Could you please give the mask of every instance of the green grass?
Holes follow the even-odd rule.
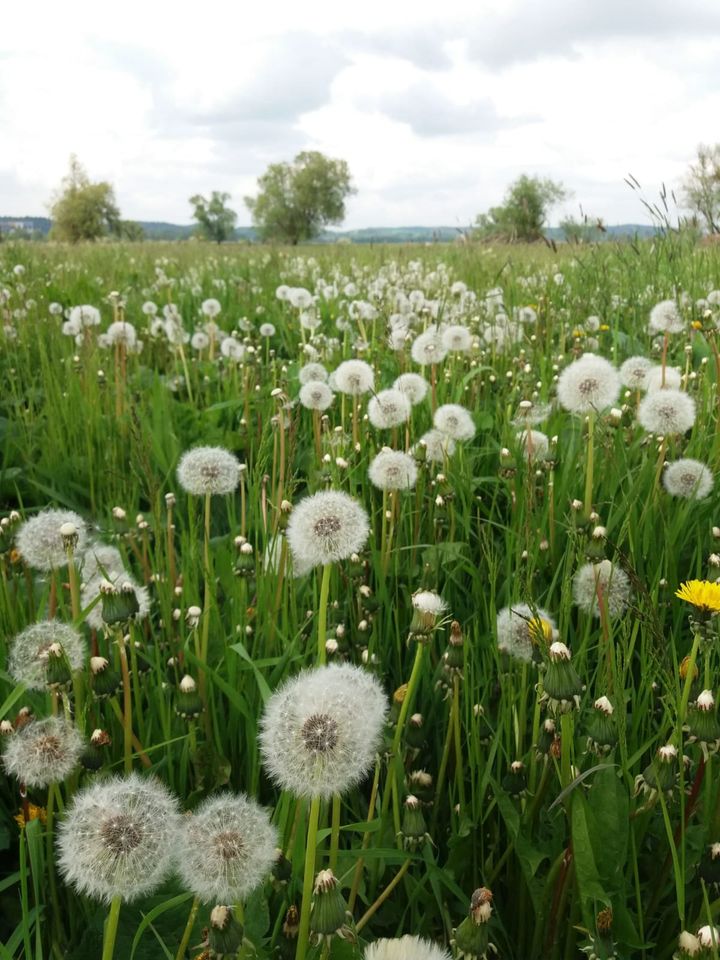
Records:
[[[256,738],[264,701],[283,679],[316,662],[320,569],[296,580],[263,565],[264,554],[286,521],[278,504],[324,488],[343,489],[366,506],[373,530],[361,560],[333,565],[327,631],[343,626],[336,658],[370,665],[389,696],[409,680],[417,645],[407,643],[415,590],[438,590],[450,615],[429,638],[411,708],[424,722],[404,731],[400,756],[390,760],[391,726],[375,772],[377,807],[368,815],[374,776],[342,797],[337,875],[347,899],[361,858],[354,922],[370,910],[401,869],[403,876],[352,941],[333,938],[331,957],[360,957],[364,942],[411,933],[449,944],[477,887],[491,887],[494,897],[489,935],[504,960],[570,959],[593,940],[597,956],[663,960],[673,955],[679,933],[716,920],[720,904],[707,864],[709,845],[720,841],[720,784],[716,760],[682,731],[680,662],[693,646],[687,606],[673,596],[680,581],[715,578],[717,492],[702,502],[672,499],[657,482],[659,445],[635,423],[635,395],[619,398],[623,416],[597,415],[591,521],[571,501],[584,499],[587,442],[583,422],[556,406],[538,428],[556,439],[551,459],[529,467],[515,441],[518,401],[553,402],[556,374],[587,347],[618,364],[631,355],[661,356],[647,329],[648,312],[657,301],[687,293],[686,332],[671,337],[668,364],[690,374],[686,387],[697,403],[697,422],[687,436],[669,439],[664,458],[693,457],[720,469],[715,322],[694,304],[720,283],[718,255],[671,234],[650,244],[565,249],[407,248],[277,250],[193,245],[65,247],[3,244],[0,248],[0,310],[6,327],[0,359],[0,491],[6,515],[17,509],[24,520],[49,504],[78,511],[102,541],[117,543],[135,577],[150,587],[151,617],[131,628],[144,671],[132,664],[132,726],[146,753],[132,767],[157,774],[189,810],[219,788],[246,792],[270,808],[292,868],[287,882],[270,881],[245,903],[245,957],[292,957],[296,943],[282,932],[287,909],[301,903],[307,810],[266,780]],[[479,295],[501,286],[507,308],[534,305],[539,319],[504,353],[487,346],[447,359],[437,370],[437,403],[461,403],[472,411],[478,433],[442,465],[421,464],[417,489],[397,496],[388,562],[383,556],[383,497],[367,480],[368,462],[384,444],[405,449],[405,431],[376,431],[361,415],[359,450],[351,442],[352,402],[336,397],[322,432],[323,462],[316,459],[312,415],[295,402],[308,343],[329,370],[355,354],[373,363],[377,390],[417,365],[387,346],[387,318],[397,310],[394,294],[423,288],[448,316],[455,279]],[[22,809],[17,781],[0,783],[0,956],[38,960],[100,956],[104,910],[55,879],[52,828],[36,819],[21,831],[13,818]],[[535,749],[546,715],[539,702],[545,669],[500,655],[494,630],[497,610],[520,601],[550,611],[584,686],[578,709],[556,720],[560,740],[551,754]],[[47,615],[51,583],[16,557],[11,522],[0,540],[0,718],[13,720],[23,704],[39,716],[50,714],[51,696],[16,690],[3,667],[9,641],[24,626]],[[193,899],[171,879],[150,898],[122,907],[115,953],[117,958],[176,956]],[[212,581],[206,595],[202,503],[179,490],[174,472],[181,453],[197,444],[225,446],[246,463],[245,496],[213,497],[210,520]],[[149,332],[143,302],[176,303],[188,333],[201,326],[200,305],[209,296],[221,301],[219,324],[227,333],[245,317],[247,355],[241,364],[179,351]],[[572,604],[572,576],[587,557],[617,561],[631,577],[632,599],[626,615],[602,624]],[[102,309],[104,331],[113,318],[109,292],[118,291],[144,345],[141,354],[124,358],[98,346],[95,330],[78,346],[47,307],[92,304]],[[100,773],[76,773],[56,788],[55,817],[83,785],[123,767],[123,731],[112,703],[88,698],[79,725],[111,734]],[[203,606],[208,629],[206,715],[191,723],[175,714],[180,669],[166,667],[173,656],[197,679],[203,668],[185,613],[191,605]],[[407,853],[396,835],[405,789],[403,770],[431,773],[425,845]],[[634,787],[660,746],[670,742],[689,758],[669,794],[648,797]],[[295,310],[274,296],[279,283],[315,289],[322,280],[341,291],[319,301],[322,324],[312,335],[300,328]],[[586,750],[594,700],[603,694],[614,702],[618,745],[603,758]],[[462,674],[454,684],[443,669],[451,619],[459,621],[464,639]],[[716,688],[718,650],[714,623],[699,654],[700,688]],[[321,806],[316,868],[329,862],[331,810]],[[414,409],[407,436],[413,445],[432,422],[430,398]],[[58,617],[73,620],[65,570],[57,578]],[[197,956],[210,909],[201,907],[188,942]],[[354,320],[348,303],[372,298],[375,319]],[[515,796],[507,775],[522,760],[527,789]],[[478,334],[484,313],[474,305],[462,319]],[[600,937],[597,915],[612,909],[611,935]],[[177,495],[170,539],[165,494]],[[254,548],[248,561],[234,541],[241,534]],[[47,790],[29,791],[33,803],[47,808]],[[269,341],[257,333],[262,321],[277,327]],[[596,334],[582,328],[593,314],[603,322]],[[102,635],[97,649],[118,658]],[[341,293],[352,279],[357,295]]]

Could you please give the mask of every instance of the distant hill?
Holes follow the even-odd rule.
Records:
[[[320,234],[316,242],[326,244],[341,242],[350,242],[354,244],[385,243],[445,243],[454,241],[466,231],[460,228],[445,226],[436,227],[408,226],[406,227],[364,228],[352,230],[327,230]],[[16,217],[0,216],[0,234],[41,238],[46,237],[50,231],[51,220],[44,217]],[[137,221],[145,232],[146,239],[171,241],[188,239],[195,230],[194,225],[179,225],[165,222],[149,221]],[[642,238],[652,236],[657,232],[654,227],[641,224],[621,224],[606,227],[604,239],[612,239],[637,236]],[[257,234],[253,227],[240,227],[235,230],[234,240],[253,242],[257,240]],[[561,242],[564,238],[561,227],[547,228],[546,237]]]

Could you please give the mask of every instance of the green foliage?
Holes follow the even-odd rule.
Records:
[[[531,177],[523,174],[508,187],[503,205],[491,208],[487,214],[478,215],[475,227],[475,236],[480,239],[490,238],[503,240],[507,242],[532,242],[541,240],[549,209],[569,196],[562,184],[547,178]]]
[[[585,215],[579,220],[570,216],[561,220],[559,226],[563,234],[565,240],[570,243],[577,244],[594,243],[603,240],[606,231],[601,219],[591,220]]]
[[[197,194],[190,198],[190,202],[193,206],[193,217],[198,223],[198,231],[199,235],[218,244],[230,240],[233,236],[237,214],[226,205],[230,198],[230,193],[213,191],[209,200],[202,195]]]
[[[119,239],[131,242],[136,242],[144,240],[146,235],[144,228],[137,222],[129,220],[120,220],[117,226],[116,232]]]
[[[64,178],[59,192],[53,201],[50,209],[53,222],[50,234],[50,239],[73,243],[96,240],[110,233],[117,233],[121,223],[113,188],[108,182],[91,182],[87,173],[75,155],[71,155],[69,173]]]
[[[257,197],[246,197],[245,202],[252,214],[253,222],[263,239],[297,244],[315,237],[324,226],[341,223],[345,215],[345,199],[353,193],[349,168],[346,161],[327,157],[318,151],[300,152],[291,162],[272,164],[258,180],[259,191]]]
[[[694,212],[710,233],[720,233],[720,143],[712,145],[698,145],[696,162],[691,164],[683,181],[682,192],[683,199],[688,208]]]

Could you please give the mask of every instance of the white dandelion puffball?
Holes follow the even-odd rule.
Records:
[[[108,345],[121,345],[131,350],[137,344],[137,336],[135,328],[132,324],[126,321],[117,321],[110,324],[105,334]]]
[[[193,814],[183,818],[175,843],[176,866],[183,885],[203,902],[232,903],[243,900],[266,879],[271,870],[277,855],[278,836],[267,811],[253,800],[244,795],[226,793],[210,797],[203,801]]]
[[[274,337],[276,333],[276,329],[273,323],[265,322],[259,326],[259,333],[261,337],[266,338],[270,338]]]
[[[72,523],[78,537],[73,550],[78,554],[82,553],[87,543],[87,530],[84,522],[78,514],[67,510],[44,510],[22,524],[16,535],[16,547],[24,562],[32,568],[47,572],[67,565],[67,556],[63,539],[60,530],[63,525]]]
[[[413,489],[417,480],[417,467],[413,457],[403,452],[383,448],[373,459],[369,466],[368,473],[371,483],[378,489],[391,491]]]
[[[87,581],[99,574],[117,574],[124,570],[124,561],[118,549],[113,546],[100,543],[90,543],[83,554],[81,569],[83,580]],[[107,579],[113,579],[112,575]]]
[[[443,329],[441,335],[441,341],[443,346],[447,352],[466,352],[470,350],[472,346],[473,339],[471,331],[465,325],[452,325]]]
[[[663,389],[672,389],[676,390],[680,389],[682,382],[682,374],[677,368],[669,367],[665,367],[663,382],[663,370],[661,366],[657,365],[648,370],[645,379],[645,388],[648,393]]]
[[[406,422],[410,416],[411,406],[409,398],[401,391],[393,388],[381,391],[370,399],[368,406],[368,417],[372,425],[378,429],[385,429],[398,426]]]
[[[190,342],[193,349],[199,351],[206,349],[210,343],[210,338],[205,331],[197,331],[192,334]]]
[[[582,610],[598,618],[601,616],[598,601],[598,593],[602,596],[609,616],[613,619],[623,614],[628,605],[630,597],[630,583],[627,573],[619,566],[606,559],[598,563],[588,563],[579,568],[573,579],[573,602]]]
[[[329,408],[332,404],[334,395],[327,383],[320,381],[309,381],[303,384],[299,393],[299,398],[301,405],[307,409],[323,411]]]
[[[413,608],[422,614],[429,615],[433,617],[440,617],[447,609],[447,603],[439,594],[434,591],[428,590],[418,590],[412,596],[412,604]]]
[[[407,396],[413,406],[422,402],[425,398],[429,389],[429,384],[420,374],[410,373],[399,375],[392,386],[402,392]]]
[[[347,360],[340,364],[334,372],[333,378],[335,387],[338,391],[347,395],[358,396],[371,391],[374,387],[374,373],[369,364],[360,360]]]
[[[453,438],[439,430],[434,429],[425,433],[418,442],[415,449],[417,452],[418,446],[424,449],[425,458],[431,462],[444,462],[445,458],[452,456],[455,450],[455,442]]]
[[[179,824],[177,801],[160,781],[133,774],[125,778],[116,777],[79,790],[58,829],[58,867],[65,880],[82,894],[107,903],[118,896],[126,903],[149,894],[163,881],[173,862]]]
[[[463,441],[472,439],[476,431],[475,425],[469,410],[458,404],[445,404],[436,409],[433,419],[434,427],[442,433],[457,441]]]
[[[221,354],[228,359],[240,362],[244,359],[246,351],[245,346],[232,336],[228,336],[221,340],[220,348]]]
[[[7,672],[19,683],[23,683],[30,690],[46,690],[48,653],[51,646],[59,643],[72,671],[75,672],[83,667],[87,653],[85,640],[77,630],[57,620],[51,619],[32,624],[14,637],[10,643],[7,665]]]
[[[380,939],[367,946],[363,955],[363,960],[451,960],[451,955],[447,950],[427,940],[411,935],[406,935],[396,939]]]
[[[96,307],[89,305],[80,305],[72,308],[69,317],[69,323],[78,328],[96,326],[100,324],[101,320],[100,312]]]
[[[369,522],[367,513],[360,503],[344,492],[330,490],[316,493],[301,500],[291,513],[286,532],[287,541],[292,553],[294,562],[312,567],[342,560],[363,549],[369,534]]]
[[[444,360],[448,352],[446,347],[443,342],[442,337],[437,327],[431,326],[414,340],[411,347],[411,357],[417,363],[423,366],[436,364]]]
[[[64,780],[76,767],[83,749],[83,739],[78,730],[64,718],[50,717],[42,720],[32,720],[12,734],[4,738],[5,746],[2,761],[5,771],[27,786],[40,788]]]
[[[209,318],[215,318],[221,313],[221,305],[217,299],[209,298],[202,302],[201,307],[201,311],[203,315]]]
[[[638,420],[640,424],[646,431],[664,436],[683,434],[692,428],[695,422],[696,414],[696,408],[695,401],[688,394],[676,389],[664,389],[648,393],[638,407]]]
[[[646,390],[646,380],[648,373],[656,366],[653,362],[647,358],[642,356],[634,356],[625,360],[619,369],[619,374],[621,382],[624,386],[634,390]]]
[[[541,608],[532,608],[523,602],[502,608],[497,614],[496,621],[497,646],[499,650],[520,661],[532,662],[533,640],[537,640],[541,633],[551,641],[557,634],[556,623],[549,613]]]
[[[540,431],[532,430],[521,430],[516,435],[516,439],[523,449],[524,455],[527,459],[532,461],[546,459],[549,449],[549,439],[546,434]]]
[[[679,311],[677,303],[673,300],[665,300],[658,303],[651,309],[649,319],[648,326],[649,332],[660,333],[680,333],[684,328],[684,323]]]
[[[347,664],[333,664],[305,671],[285,682],[267,701],[262,719],[259,740],[264,764],[271,777],[281,788],[301,797],[328,797],[345,792],[363,779],[374,763],[387,711],[387,700],[378,682],[373,675],[359,667]]]
[[[311,362],[302,366],[298,372],[298,379],[302,385],[312,381],[316,381],[327,382],[328,378],[328,373],[326,369],[322,364],[315,362]]]
[[[177,468],[177,480],[186,492],[196,495],[225,495],[233,492],[239,484],[240,464],[237,458],[225,448],[217,447],[199,446],[186,451],[181,458]]]
[[[673,496],[687,499],[702,500],[706,498],[712,490],[714,481],[713,475],[709,468],[699,461],[688,458],[683,458],[668,465],[663,476],[663,484],[667,492]]]
[[[560,375],[557,386],[557,394],[560,404],[568,411],[578,414],[600,411],[615,403],[620,393],[621,383],[618,373],[614,366],[604,358],[591,354],[586,354],[565,368]]]

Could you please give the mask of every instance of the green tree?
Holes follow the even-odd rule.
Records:
[[[315,237],[325,225],[341,223],[345,216],[345,199],[355,192],[351,184],[351,175],[346,161],[327,157],[318,151],[300,152],[292,162],[272,164],[258,180],[258,193],[256,197],[246,197],[245,202],[251,212],[254,225],[263,239],[297,244]]]
[[[478,216],[475,226],[475,237],[500,239],[510,242],[533,242],[542,238],[544,228],[550,208],[570,196],[563,185],[548,178],[531,177],[523,174],[508,187],[503,204],[492,208],[485,214]]]
[[[689,168],[682,185],[682,198],[687,207],[702,220],[710,233],[720,233],[720,143],[712,146],[700,144],[697,149],[697,159]]]
[[[71,155],[69,173],[63,179],[61,186],[50,207],[50,211],[53,222],[50,234],[50,239],[73,243],[85,240],[93,241],[110,233],[116,233],[120,222],[120,214],[111,184],[105,181],[93,183],[75,155]]]
[[[226,206],[230,198],[230,193],[213,191],[209,200],[201,195],[194,195],[189,202],[194,206],[193,217],[198,222],[198,232],[200,236],[219,244],[232,238],[237,218],[236,212]]]

